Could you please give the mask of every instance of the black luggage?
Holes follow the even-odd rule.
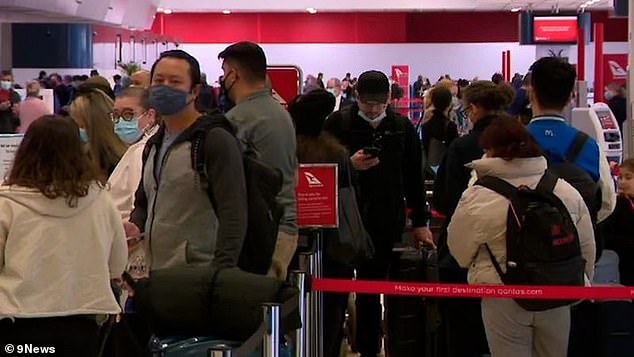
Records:
[[[599,357],[629,357],[634,356],[634,304],[630,301],[605,301],[603,302],[598,302],[598,313],[599,339],[598,343],[600,351]]]
[[[425,356],[426,342],[427,316],[426,299],[422,297],[396,296],[385,296],[386,324],[386,335],[385,344],[387,357],[415,356]],[[390,281],[410,281],[421,282],[426,280],[427,271],[426,258],[426,252],[417,249],[396,247],[394,250],[389,275]]]

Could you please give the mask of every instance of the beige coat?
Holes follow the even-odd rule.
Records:
[[[506,266],[506,224],[508,201],[504,196],[478,185],[467,188],[462,196],[448,228],[448,244],[451,253],[461,266],[469,269],[468,282],[474,284],[503,284],[492,263],[484,245],[487,242],[502,269]],[[535,188],[546,169],[547,163],[543,157],[536,157],[506,161],[500,158],[486,158],[474,161],[470,164],[479,177],[487,175],[501,178],[516,186],[523,185]],[[586,276],[588,281],[592,281],[594,270],[595,248],[593,228],[588,210],[581,196],[573,187],[560,178],[555,187],[554,192],[563,202],[567,208],[578,231],[582,255],[586,262]]]

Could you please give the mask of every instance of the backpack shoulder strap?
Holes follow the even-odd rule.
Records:
[[[565,155],[565,160],[572,163],[575,162],[578,156],[586,142],[590,137],[582,131],[578,130],[572,143]]]
[[[518,197],[517,193],[518,191],[516,187],[504,180],[497,177],[491,176],[485,176],[478,179],[475,184],[489,189],[505,197],[512,202],[516,201]]]
[[[536,185],[536,190],[541,192],[552,193],[555,187],[558,180],[558,177],[554,174],[552,172],[546,171],[540,180],[537,186]]]
[[[209,118],[203,118],[207,121],[199,127],[192,135],[190,139],[191,143],[191,151],[190,155],[191,159],[192,167],[198,174],[200,179],[201,185],[208,194],[211,202],[214,207],[216,206],[213,192],[209,183],[206,161],[205,142],[208,132],[213,129],[219,127],[224,129],[233,135],[235,134],[228,120],[222,116],[211,114]]]
[[[509,232],[509,220],[512,220],[517,223],[511,227],[514,229],[519,229],[519,222],[516,217],[511,217],[512,211],[515,212],[514,207],[519,207],[519,199],[518,190],[516,187],[504,180],[493,176],[485,176],[477,180],[475,184],[485,187],[498,193],[507,198],[510,202],[509,212],[507,216],[507,235]],[[484,245],[489,255],[491,262],[503,283],[507,284],[506,278],[507,277],[494,255],[488,244],[486,242]],[[508,239],[507,241],[507,258],[513,253],[509,250]]]
[[[503,282],[506,284],[505,280],[506,276],[506,275],[501,268],[500,264],[498,263],[489,246],[488,243],[484,243],[485,247],[488,253],[493,266]]]

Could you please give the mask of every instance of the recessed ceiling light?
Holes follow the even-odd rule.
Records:
[[[581,3],[580,8],[584,9],[589,5],[586,3],[583,4],[582,5]]]
[[[521,11],[521,7],[515,7],[517,8],[513,8],[512,7],[511,12],[517,12]]]
[[[223,10],[222,13],[226,15],[231,14],[231,11],[229,10]]]
[[[307,12],[311,14],[316,14],[317,12],[318,11],[314,8],[310,7],[306,9]]]
[[[165,10],[163,8],[159,7],[158,7],[156,11],[158,12],[162,12]]]
[[[170,9],[166,9],[162,12],[165,14],[172,14],[173,11]]]

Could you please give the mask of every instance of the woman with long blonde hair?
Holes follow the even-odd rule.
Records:
[[[99,169],[105,180],[110,176],[120,159],[127,150],[127,145],[121,141],[119,137],[115,134],[113,118],[114,101],[101,90],[92,88],[81,88],[76,98],[72,103],[70,107],[70,114],[79,127],[81,139],[87,149],[91,161],[96,168]]]

